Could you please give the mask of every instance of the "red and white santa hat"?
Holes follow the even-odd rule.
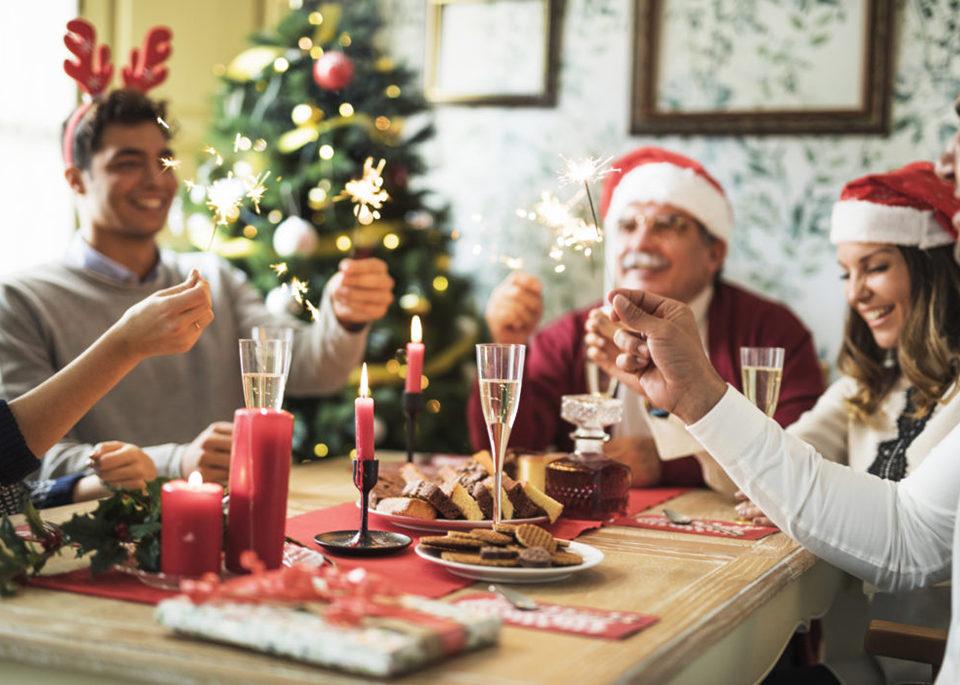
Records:
[[[731,205],[721,185],[697,161],[659,147],[641,147],[611,163],[615,171],[606,176],[602,191],[600,207],[607,236],[614,236],[620,216],[629,205],[638,202],[654,202],[673,205],[691,214],[713,235],[728,242],[733,230],[733,213]]]
[[[952,223],[952,217],[960,211],[960,201],[954,195],[953,184],[936,176],[932,162],[921,161],[912,163],[888,173],[872,174],[854,180],[845,185],[832,213],[830,238],[832,243],[849,242],[873,242],[917,247],[923,249],[952,244],[957,241],[957,232]]]

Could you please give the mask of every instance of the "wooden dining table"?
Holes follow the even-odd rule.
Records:
[[[796,629],[827,611],[842,579],[839,571],[819,560],[780,532],[756,541],[607,525],[577,538],[600,549],[606,556],[600,565],[559,582],[516,587],[544,602],[595,608],[629,610],[660,617],[655,625],[625,640],[606,640],[504,626],[498,645],[454,658],[392,681],[404,683],[453,683],[485,685],[631,683],[756,683],[768,673]],[[0,599],[0,681],[7,683],[254,683],[265,685],[304,683],[362,683],[370,680],[240,649],[176,636],[154,621],[152,606],[26,586],[16,597]],[[348,458],[331,458],[293,466],[289,497],[290,516],[357,499]],[[670,508],[695,517],[735,520],[732,502],[709,490],[692,490],[670,501]],[[93,506],[89,503],[43,511],[45,519],[57,521]],[[57,557],[49,565],[51,572],[71,569],[83,561]],[[487,588],[482,582],[450,596]]]

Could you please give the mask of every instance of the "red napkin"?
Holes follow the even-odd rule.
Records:
[[[402,552],[388,556],[367,558],[338,556],[333,557],[338,567],[345,569],[360,567],[389,579],[392,587],[401,592],[416,594],[432,598],[437,598],[472,584],[471,580],[452,575],[441,567],[421,559],[413,550],[421,536],[444,533],[440,531],[433,533],[419,532],[401,528],[371,517],[370,529],[383,530],[405,534],[414,539],[412,545]],[[359,510],[355,503],[349,502],[287,519],[286,535],[314,549],[322,550],[314,541],[314,536],[321,532],[356,529],[359,524]]]
[[[89,568],[83,568],[70,572],[47,576],[40,576],[29,579],[28,584],[37,587],[100,597],[154,605],[163,600],[175,596],[177,592],[159,589],[147,586],[133,576],[115,571],[110,571],[97,576],[91,574]]]
[[[773,534],[779,532],[779,528],[740,524],[728,521],[701,519],[694,519],[691,524],[684,525],[672,523],[666,517],[652,514],[641,514],[613,520],[613,524],[622,526],[661,530],[684,533],[747,540],[757,540]]]
[[[540,603],[537,610],[520,610],[514,607],[502,597],[489,593],[473,593],[454,600],[455,604],[465,606],[483,615],[494,615],[511,626],[572,634],[589,637],[609,639],[621,639],[634,634],[656,623],[659,619],[655,616],[625,611],[614,611]]]
[[[689,488],[634,488],[629,491],[629,498],[627,510],[627,516],[631,516],[663,503],[687,492]],[[575,519],[569,519],[561,517],[556,523],[548,527],[555,537],[562,539],[574,539],[586,531],[599,528],[603,525],[618,524],[616,520],[607,521]]]

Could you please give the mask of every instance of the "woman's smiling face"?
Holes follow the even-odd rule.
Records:
[[[886,243],[842,242],[838,244],[837,255],[845,283],[845,296],[850,306],[868,325],[878,346],[886,350],[895,349],[911,308],[911,287],[909,271],[905,260],[897,247]]]

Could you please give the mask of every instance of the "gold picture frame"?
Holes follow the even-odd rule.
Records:
[[[635,0],[634,53],[630,132],[635,135],[884,134],[888,133],[894,38],[894,0],[864,0],[827,6],[823,11],[847,12],[845,30],[857,39],[848,41],[829,34],[829,15],[822,21],[793,16],[773,25],[781,32],[807,30],[805,46],[795,47],[800,41],[783,41],[760,48],[767,51],[741,58],[740,64],[762,64],[765,55],[775,55],[783,61],[786,46],[809,52],[792,57],[800,64],[819,66],[799,73],[809,86],[807,99],[772,96],[764,101],[759,87],[741,89],[756,101],[748,107],[726,106],[711,108],[703,103],[702,91],[721,87],[722,81],[710,82],[711,70],[724,68],[704,60],[698,88],[674,65],[693,63],[701,47],[696,41],[716,40],[716,33],[706,29],[665,32],[665,25],[690,6],[671,5],[672,15],[664,15],[671,0]],[[725,59],[739,49],[746,55],[750,41],[741,34],[735,34],[723,46]],[[688,106],[681,97],[670,97],[670,83],[686,83],[691,100],[701,96],[701,102]],[[814,100],[832,87],[842,95],[852,98],[850,103],[825,102],[821,107]],[[672,69],[675,75],[672,82],[664,73]],[[688,17],[689,22],[705,21],[702,17]],[[711,54],[708,46],[701,54]],[[715,100],[723,101],[723,91]],[[762,85],[747,78],[747,83]]]
[[[424,73],[424,94],[429,102],[442,104],[553,107],[556,103],[556,68],[562,0],[427,0],[428,33],[426,63]],[[536,50],[530,50],[531,45],[538,46]]]

